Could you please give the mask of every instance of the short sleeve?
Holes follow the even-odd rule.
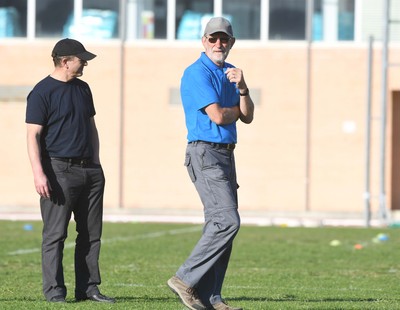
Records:
[[[25,122],[27,123],[31,123],[35,124],[44,125],[47,123],[47,110],[46,104],[44,99],[39,93],[34,90],[32,91],[31,91],[27,98],[26,117]]]
[[[213,86],[211,75],[204,74],[204,72],[197,72],[200,70],[190,70],[185,72],[185,74],[182,80],[182,96],[189,96],[193,104],[198,111],[213,103],[219,103],[219,98],[218,94],[216,90]]]

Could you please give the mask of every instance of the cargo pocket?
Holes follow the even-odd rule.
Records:
[[[188,153],[186,153],[184,165],[186,166],[188,173],[192,182],[195,182],[196,180],[196,178],[193,167],[192,167],[190,154]]]

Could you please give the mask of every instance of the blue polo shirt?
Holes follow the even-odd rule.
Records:
[[[218,125],[211,121],[205,110],[207,106],[214,103],[218,103],[222,107],[231,107],[239,104],[240,98],[235,83],[230,83],[225,74],[226,69],[234,66],[226,62],[222,68],[213,63],[204,52],[203,52],[198,60],[186,69],[181,80],[181,97],[185,114],[186,125],[188,132],[187,138],[189,142],[200,140],[218,143],[236,143],[237,139],[236,122],[225,125]]]

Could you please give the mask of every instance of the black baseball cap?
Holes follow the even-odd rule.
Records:
[[[52,53],[52,57],[63,56],[75,56],[82,60],[87,61],[91,60],[96,57],[96,55],[92,53],[87,51],[82,44],[78,41],[73,39],[66,38],[57,42],[53,49]]]

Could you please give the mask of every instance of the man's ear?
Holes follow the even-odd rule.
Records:
[[[204,47],[205,49],[206,47],[206,43],[207,39],[204,35],[202,38],[202,43]]]
[[[236,40],[233,36],[230,41],[231,42],[231,46],[232,48],[235,43]]]
[[[62,67],[68,66],[67,65],[68,59],[69,58],[66,57],[62,58],[61,63]],[[68,67],[67,68],[68,70]]]

